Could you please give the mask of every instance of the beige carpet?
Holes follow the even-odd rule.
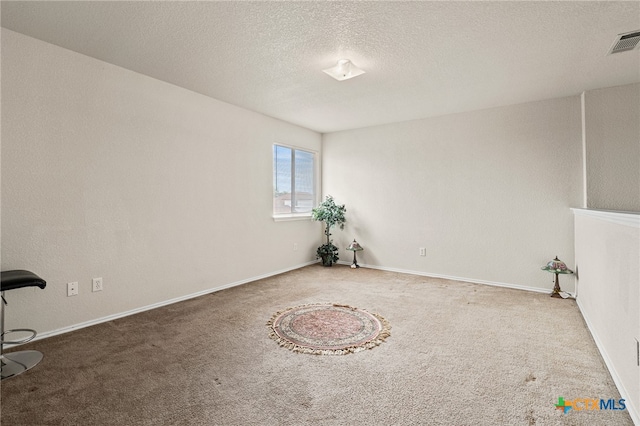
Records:
[[[620,398],[573,300],[552,299],[543,294],[366,269],[353,270],[346,266],[323,267],[316,265],[155,310],[22,346],[18,349],[36,349],[45,353],[44,361],[32,371],[1,383],[1,425],[353,425],[632,425],[628,412],[599,411],[563,413],[553,407],[559,398]],[[326,356],[295,353],[280,347],[268,337],[266,322],[272,314],[287,307],[320,302],[336,302],[359,307],[384,316],[392,325],[391,336],[377,348],[343,356]]]

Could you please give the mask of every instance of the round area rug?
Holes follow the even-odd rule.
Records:
[[[283,347],[296,352],[327,355],[339,355],[357,352],[377,346],[390,336],[390,326],[387,320],[379,315],[370,313],[363,310],[345,305],[333,304],[311,304],[288,309],[274,314],[267,324],[270,330],[270,337],[279,343]]]

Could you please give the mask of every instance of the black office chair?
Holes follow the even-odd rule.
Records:
[[[0,304],[1,313],[0,314],[0,348],[1,380],[7,379],[18,375],[32,368],[42,360],[43,356],[41,352],[33,350],[28,350],[8,353],[4,355],[3,350],[5,344],[20,344],[25,343],[33,339],[38,333],[32,329],[16,329],[4,331],[4,314],[6,302],[5,296],[5,291],[32,286],[36,286],[42,289],[46,287],[46,282],[42,278],[31,272],[23,270],[0,271],[1,282],[0,286],[2,301]],[[22,340],[10,341],[5,340],[5,335],[16,332],[25,332],[31,334]]]

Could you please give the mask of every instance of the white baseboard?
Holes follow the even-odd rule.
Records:
[[[436,278],[440,278],[444,279],[494,286],[528,291],[540,293],[550,293],[549,289],[521,285],[509,283],[496,282],[463,277],[450,276],[446,275],[430,273],[421,271],[417,271],[394,268],[372,265],[358,263],[361,267],[386,271],[393,272]],[[338,261],[339,264],[350,265],[352,262],[342,261]],[[568,292],[573,298],[575,294]]]
[[[594,331],[591,321],[585,313],[579,299],[577,299],[577,304],[584,320],[609,371],[623,399],[625,399],[627,410],[635,425],[640,425],[640,413],[635,409],[640,407],[634,406],[637,402],[632,400],[629,396],[629,394],[617,373],[614,365],[606,350],[604,345],[598,336]]]
[[[37,335],[33,341],[43,339],[128,316],[204,295],[269,277],[304,267],[319,262],[315,260],[292,267],[245,279],[226,284],[198,292],[116,314],[110,315]],[[372,265],[361,264],[360,266],[372,269],[437,278],[522,290],[540,293],[549,293],[548,289],[532,287],[508,283],[504,283],[438,274]],[[631,402],[625,389],[601,341],[594,332],[590,322],[583,310],[578,299],[577,304],[600,353],[622,397],[626,400]],[[640,416],[635,406],[628,404],[627,409],[634,423],[640,426]],[[339,261],[338,264],[350,265],[350,262]]]
[[[175,303],[248,283],[257,280],[266,278],[313,264],[318,262],[318,260],[313,260],[296,266],[241,280],[208,289],[168,300],[99,318],[46,332],[39,333],[32,341],[35,341],[62,334],[94,325],[125,317]],[[362,267],[387,271],[438,278],[502,287],[510,288],[541,293],[549,293],[548,289],[537,288],[507,283],[494,282],[490,281],[428,273],[424,272],[362,264]],[[339,264],[351,265],[350,262],[342,261],[338,261]]]
[[[576,301],[579,309],[602,357],[620,393],[622,398],[629,402],[626,406],[634,424],[640,426],[640,413],[637,412],[633,402],[618,375],[611,359],[608,355],[603,344],[597,335],[596,335],[589,319],[585,314],[578,298]],[[482,280],[428,273],[419,271],[415,271],[371,265],[360,264],[361,267],[408,274],[467,282],[516,289],[542,293],[549,293],[549,289],[544,289],[507,283],[494,282]],[[350,262],[339,261],[340,264],[350,265]],[[570,295],[575,298],[575,293]]]
[[[106,322],[165,306],[175,303],[195,298],[201,296],[248,283],[254,281],[266,278],[297,269],[319,262],[314,260],[288,268],[241,280],[211,288],[198,292],[149,305],[134,309],[128,311],[110,315],[47,332],[40,333],[31,341],[35,341],[62,334]]]

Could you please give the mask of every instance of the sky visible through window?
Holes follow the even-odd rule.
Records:
[[[273,162],[274,160],[274,213],[289,213],[306,212],[310,211],[315,200],[314,189],[314,153],[282,146],[274,145]]]

